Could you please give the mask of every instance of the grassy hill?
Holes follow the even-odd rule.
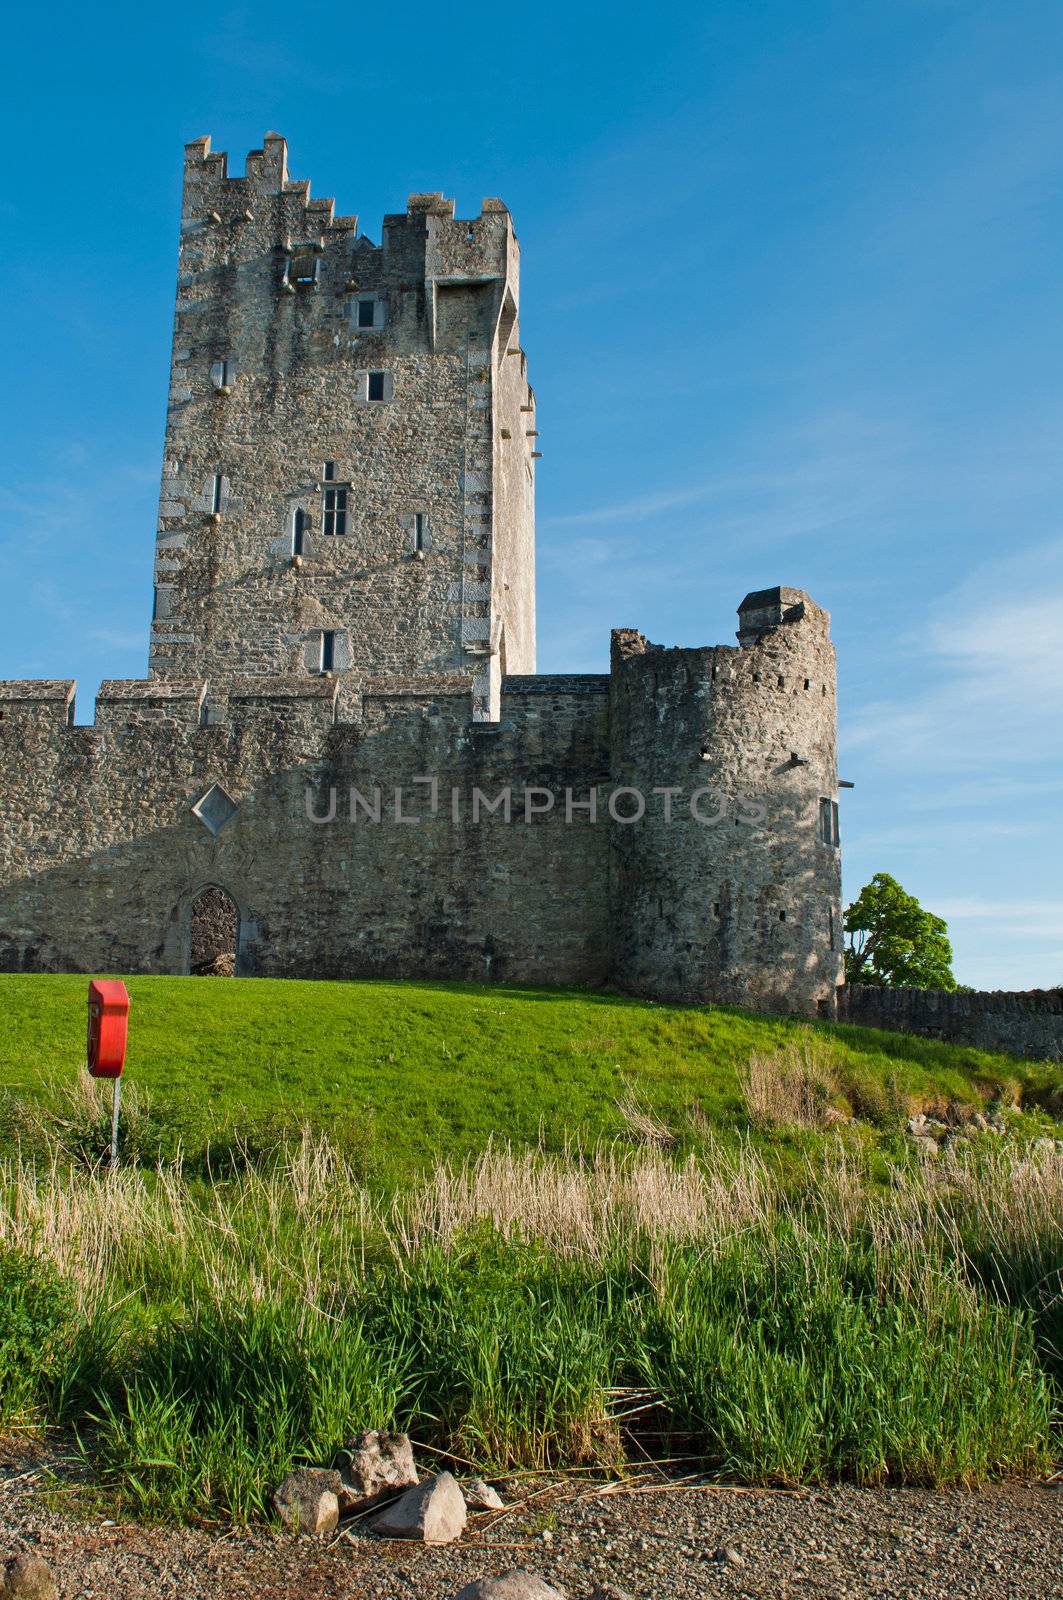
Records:
[[[0,1426],[62,1428],[116,1514],[241,1520],[270,1515],[270,1491],[293,1465],[327,1463],[357,1428],[401,1426],[442,1459],[492,1472],[578,1466],[612,1472],[655,1455],[738,1482],[972,1482],[1050,1470],[1059,1462],[1063,1356],[1063,1155],[1055,1144],[1063,1071],[902,1036],[587,993],[411,983],[133,979],[122,1164],[99,1166],[109,1131],[108,1088],[83,1079],[86,978],[12,975],[0,978]],[[942,1119],[935,1142],[915,1145],[906,1120],[920,1108]]]
[[[195,1161],[204,1150],[268,1144],[305,1125],[325,1132],[375,1180],[399,1181],[444,1159],[460,1161],[495,1139],[555,1150],[619,1138],[656,1137],[686,1149],[710,1131],[726,1144],[752,1132],[740,1081],[753,1057],[810,1062],[822,1094],[874,1139],[889,1138],[913,1107],[1023,1103],[1029,1110],[1026,1132],[1043,1131],[1047,1113],[1063,1099],[1063,1070],[901,1035],[756,1016],[735,1010],[658,1005],[607,993],[404,982],[319,982],[138,977],[128,979],[131,1013],[126,1079],[130,1138]],[[12,1116],[12,1096],[49,1112],[64,1109],[84,1059],[85,977],[4,975],[0,982],[5,1027],[0,1035],[0,1090],[9,1091],[0,1141],[26,1138],[25,1116]],[[808,1145],[808,1134],[784,1122],[777,1128],[754,1127],[754,1138],[783,1150]]]

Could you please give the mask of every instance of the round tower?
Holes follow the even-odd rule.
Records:
[[[614,978],[621,986],[642,994],[831,1015],[842,970],[836,755],[836,678],[828,615],[799,590],[778,587],[748,595],[739,608],[738,645],[675,650],[652,645],[632,630],[614,631],[611,676],[611,893]]]

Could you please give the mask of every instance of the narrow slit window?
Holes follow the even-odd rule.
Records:
[[[425,518],[423,513],[418,512],[414,514],[414,547],[415,551],[423,551],[425,548]]]
[[[342,536],[347,533],[348,521],[348,491],[346,487],[328,487],[323,492],[322,533],[327,536]]]
[[[304,552],[304,539],[306,524],[306,512],[301,508],[295,508],[292,517],[292,550],[293,556],[302,556]]]
[[[819,804],[819,826],[820,838],[823,843],[836,848],[840,843],[839,809],[837,802],[827,798],[821,798]]]
[[[336,465],[335,461],[324,461],[322,474],[323,480],[327,482],[334,481],[336,476]]]
[[[375,324],[375,301],[371,299],[359,299],[357,309],[357,326],[361,329],[372,329]]]
[[[215,474],[213,480],[211,499],[211,508],[212,514],[219,515],[222,509],[222,492],[223,480],[221,474]]]
[[[334,630],[323,630],[321,638],[321,672],[330,672],[334,670],[335,658],[335,643],[336,635]]]
[[[385,372],[369,372],[368,377],[368,389],[367,394],[369,402],[383,402],[385,398]]]

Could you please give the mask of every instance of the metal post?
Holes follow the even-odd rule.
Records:
[[[121,1076],[114,1078],[113,1085],[113,1099],[110,1162],[112,1167],[117,1166],[118,1156],[118,1135],[121,1094]]]

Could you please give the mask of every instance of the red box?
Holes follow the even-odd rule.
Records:
[[[87,1064],[90,1075],[101,1078],[115,1079],[121,1076],[125,1059],[129,1005],[129,997],[124,983],[117,980],[91,980],[88,992],[88,1015]]]

